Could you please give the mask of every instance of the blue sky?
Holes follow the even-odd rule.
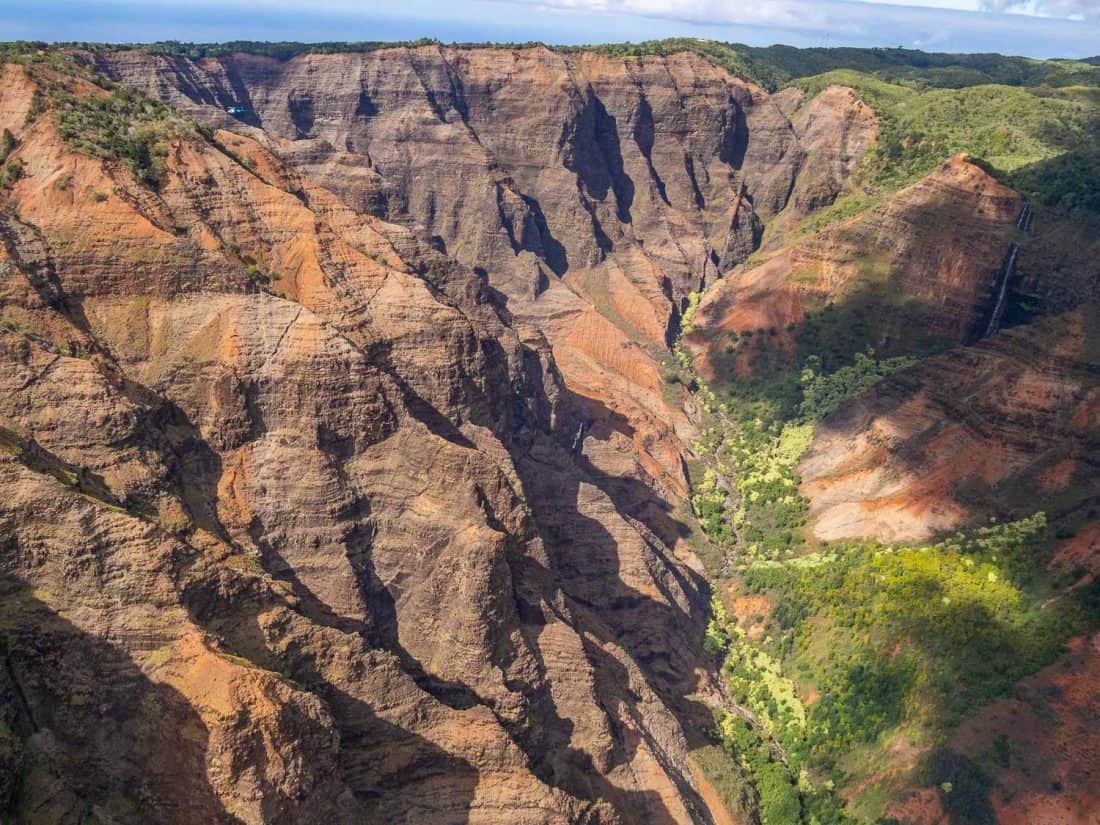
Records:
[[[900,46],[937,51],[992,51],[1041,57],[1080,57],[1100,54],[1100,0],[879,0],[873,3],[850,0],[523,0],[167,0],[119,0],[0,0],[0,40],[23,39],[121,41],[172,39],[208,42],[235,39],[280,40],[384,40],[435,37],[445,41],[541,41],[557,43],[618,42],[684,35],[756,44]]]

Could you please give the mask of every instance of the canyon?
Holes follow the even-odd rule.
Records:
[[[861,352],[913,361],[838,403],[816,423],[796,466],[807,542],[920,542],[1042,510],[1054,525],[1074,525],[1050,563],[1061,578],[1052,600],[1089,590],[1096,574],[1100,398],[1094,275],[1073,223],[1028,202],[977,159],[957,152],[908,185],[868,195],[863,173],[888,122],[849,86],[769,91],[690,50],[628,58],[601,51],[427,45],[278,57],[244,51],[195,58],[137,48],[58,49],[18,56],[0,68],[0,128],[12,136],[0,222],[0,822],[680,823],[778,824],[749,762],[723,750],[713,770],[715,713],[765,732],[768,722],[732,692],[710,638],[715,599],[739,548],[707,532],[698,503],[708,431],[733,419],[721,400],[819,353],[828,371]],[[1019,690],[1045,699],[1046,717],[1018,696],[986,705],[952,733],[951,748],[975,760],[1011,724],[1013,701],[1065,765],[1045,786],[1025,759],[997,774],[999,821],[1087,822],[1099,810],[1088,762],[1098,746],[1094,630],[1077,626],[1061,658],[1030,675]],[[964,821],[915,773],[882,813],[920,823]],[[149,141],[119,152],[107,126],[120,121]],[[741,596],[739,622],[777,609],[767,598]],[[1023,291],[1046,298],[1040,318],[1023,318]],[[1049,733],[1071,718],[1079,735]]]

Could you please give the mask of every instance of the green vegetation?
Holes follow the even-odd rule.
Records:
[[[1052,207],[1059,207],[1070,212],[1087,211],[1100,214],[1100,152],[1095,151],[1071,150],[1061,155],[1015,170],[1008,178],[1009,184],[1030,198]]]
[[[75,148],[97,157],[122,160],[129,166],[139,181],[155,189],[167,169],[166,162],[169,140],[187,124],[168,107],[134,90],[120,87],[106,95],[75,95],[63,92],[56,94],[55,101],[59,116],[59,127],[62,137]]]
[[[832,204],[816,211],[801,221],[790,236],[791,240],[800,236],[817,233],[835,224],[840,223],[858,215],[875,206],[882,200],[880,196],[859,190],[854,190],[841,196]]]
[[[21,163],[17,160],[7,160],[19,143],[9,129],[5,128],[0,136],[0,164],[4,164],[0,172],[0,189],[8,188],[21,178],[24,170]]]
[[[24,171],[23,166],[19,160],[13,160],[6,163],[0,173],[0,189],[7,188],[11,186],[22,178]]]
[[[1096,593],[1058,597],[1045,569],[1051,543],[1042,514],[1011,524],[989,526],[917,548],[856,541],[809,546],[804,531],[808,503],[799,495],[797,467],[818,423],[844,402],[935,349],[935,342],[918,336],[900,341],[901,355],[882,357],[865,345],[877,335],[875,319],[861,310],[882,306],[872,289],[837,307],[824,307],[791,333],[797,352],[776,359],[777,370],[732,383],[721,397],[695,376],[680,379],[693,386],[706,419],[695,451],[703,458],[692,502],[705,532],[728,553],[721,586],[733,595],[765,599],[771,613],[739,624],[720,598],[713,599],[704,647],[722,661],[731,696],[746,713],[721,715],[716,732],[757,792],[762,823],[844,823],[877,819],[895,791],[925,775],[882,772],[893,761],[891,748],[903,741],[916,752],[934,753],[964,718],[1012,689],[1019,680],[1056,660],[1068,636],[1097,624]],[[918,765],[918,770],[961,789],[946,802],[968,812],[984,810],[979,773],[948,760],[951,770]],[[768,331],[742,337],[739,346],[775,346]],[[864,783],[848,805],[833,790]],[[690,372],[690,360],[680,352],[680,367]]]
[[[692,501],[704,531],[728,553],[720,575],[731,594],[766,600],[772,611],[739,624],[720,598],[713,599],[704,647],[719,658],[733,698],[745,714],[721,714],[716,733],[756,790],[762,823],[845,823],[877,820],[896,791],[930,776],[953,787],[945,804],[978,822],[986,805],[980,772],[954,760],[918,761],[912,771],[891,768],[899,742],[916,753],[935,754],[954,728],[977,709],[1010,691],[1019,680],[1056,660],[1068,636],[1097,624],[1096,593],[1059,597],[1045,569],[1051,543],[1042,514],[1013,524],[996,524],[919,548],[855,541],[810,546],[803,531],[808,505],[798,492],[797,465],[811,441],[815,425],[847,399],[917,361],[915,356],[936,350],[937,342],[917,335],[899,340],[900,355],[881,357],[866,344],[878,335],[873,310],[882,306],[874,290],[863,290],[843,305],[824,307],[790,332],[796,347],[793,363],[789,350],[758,378],[735,381],[721,395],[691,375],[680,380],[694,387],[705,419],[696,451],[703,459]],[[741,338],[739,346],[775,347],[767,331]],[[834,790],[860,785],[861,791],[847,804]],[[681,353],[680,366],[690,373],[690,360]]]
[[[704,648],[713,655],[719,655],[728,649],[732,641],[730,617],[724,602],[718,593],[712,593],[710,604],[710,613],[704,639]]]
[[[261,286],[265,286],[270,283],[272,279],[255,264],[248,264],[246,268],[246,274],[253,283]]]
[[[742,572],[747,591],[765,594],[777,605],[772,645],[788,666],[801,673],[823,696],[811,709],[802,741],[788,738],[788,749],[829,772],[857,745],[884,740],[884,734],[904,723],[933,740],[940,729],[952,727],[978,707],[1004,694],[1016,681],[1052,662],[1071,632],[1090,622],[1083,601],[1071,597],[1051,600],[1049,586],[1036,574],[1037,561],[1046,557],[1046,519],[1040,514],[1016,523],[995,525],[924,547],[885,547],[871,543],[848,543],[809,563],[761,565]]]
[[[739,715],[731,713],[719,713],[717,729],[719,737],[729,753],[734,756],[751,779],[759,801],[761,825],[852,825],[856,822],[843,811],[842,802],[829,787],[815,787],[803,770],[794,767],[784,756],[781,749],[768,735]]]
[[[723,544],[732,535],[725,517],[726,490],[720,486],[717,473],[708,467],[705,471],[702,482],[696,485],[691,500],[692,509],[704,531],[713,540]]]
[[[837,823],[864,821],[880,816],[891,794],[905,785],[905,775],[873,781],[847,807],[832,789],[856,785],[891,763],[890,748],[901,739],[920,749],[935,749],[962,720],[1056,658],[1069,635],[1097,624],[1096,594],[1058,597],[1045,569],[1051,541],[1042,514],[1011,524],[990,526],[917,548],[856,541],[822,544],[811,552],[803,532],[807,504],[798,493],[797,464],[812,438],[813,427],[845,400],[916,360],[908,355],[882,359],[871,349],[848,357],[816,341],[822,355],[805,355],[792,383],[792,369],[735,387],[723,403],[702,383],[697,391],[708,422],[697,448],[708,464],[697,492],[704,530],[737,555],[725,581],[732,593],[766,599],[773,611],[741,626],[715,596],[704,647],[721,658],[732,697],[749,715],[726,714],[719,719],[718,736],[743,767],[758,796],[762,822]],[[976,772],[959,770],[931,772],[972,791],[953,796],[949,803],[965,811],[983,811]]]
[[[15,41],[0,44],[0,65],[8,63],[16,63],[32,68],[46,68],[60,75],[68,77],[78,77],[102,88],[109,88],[113,85],[110,80],[95,71],[92,66],[83,61],[75,60],[72,55],[66,51],[51,45],[36,41]],[[41,111],[45,101],[40,92],[27,119],[32,121]]]
[[[691,751],[690,757],[700,772],[705,776],[736,822],[752,822],[754,809],[752,787],[747,781],[744,770],[733,760],[722,746],[715,744],[707,744]]]
[[[795,79],[843,69],[867,73],[887,82],[912,84],[921,88],[958,88],[991,84],[1061,87],[1079,85],[1100,86],[1100,67],[1090,61],[1042,60],[993,54],[965,54],[933,53],[901,48],[798,48],[780,45],[762,48],[732,45],[757,75],[765,77],[769,88],[779,88]]]
[[[686,335],[692,333],[694,318],[700,304],[702,293],[697,291],[692,291],[687,298],[687,302],[682,314],[681,323],[681,334]]]
[[[26,121],[32,122],[48,110],[56,113],[60,135],[71,147],[96,157],[124,162],[142,184],[155,188],[165,172],[169,141],[178,136],[200,137],[201,131],[193,122],[183,118],[170,107],[131,88],[116,85],[67,51],[32,42],[0,44],[0,63],[11,62],[22,64],[35,74],[36,91]],[[7,131],[0,139],[0,150],[5,158],[16,145],[14,137]],[[10,162],[4,170],[4,180],[9,186],[23,170],[14,171]],[[79,89],[78,81],[85,81],[102,89]]]
[[[1100,152],[1100,89],[1078,86],[1028,88],[1006,85],[974,85],[961,88],[929,88],[923,84],[887,81],[878,76],[850,69],[841,69],[792,81],[811,97],[833,83],[852,87],[880,116],[882,127],[878,145],[866,161],[862,176],[879,189],[896,189],[929,172],[951,155],[964,151],[985,162],[990,171],[1047,204],[1074,207],[1087,206],[1097,175],[1097,159]],[[1037,173],[1035,167],[1065,157],[1062,166],[1048,167]]]
[[[17,142],[11,131],[5,128],[0,139],[0,163],[7,161],[0,173],[0,188],[6,188],[12,185],[23,176],[23,165],[17,160],[8,161],[7,159],[17,146]]]
[[[773,805],[787,817],[796,780],[816,808],[836,807],[828,792],[833,786],[850,786],[890,760],[888,749],[900,737],[922,747],[938,745],[950,730],[979,707],[1006,694],[1022,678],[1055,661],[1070,634],[1098,624],[1095,593],[1082,592],[1056,598],[1042,571],[1049,546],[1045,517],[1041,514],[1015,523],[990,526],[923,547],[887,546],[871,542],[844,542],[820,553],[784,562],[742,564],[734,583],[740,592],[765,596],[775,608],[762,641],[752,644],[724,609],[715,609],[707,635],[710,647],[721,644],[727,651],[724,667],[734,697],[759,720],[761,731],[728,714],[719,721],[720,737],[748,768],[761,797],[762,812]],[[821,697],[807,708],[799,697],[813,694]],[[772,821],[809,822],[804,808],[803,817]]]
[[[728,428],[719,452],[735,476],[738,502],[731,513],[740,556],[746,558],[769,558],[789,555],[803,544],[801,530],[806,521],[807,505],[797,491],[799,480],[795,470],[796,464],[812,438],[813,426],[795,423],[784,424],[774,419],[762,403],[740,405],[726,405]]]
[[[15,148],[17,144],[17,140],[9,129],[5,128],[0,139],[0,162],[5,161]]]
[[[807,421],[819,421],[839,407],[846,398],[859,394],[897,370],[906,368],[916,363],[914,358],[903,356],[882,360],[876,360],[874,350],[869,349],[866,353],[856,353],[854,364],[840,367],[830,374],[821,370],[821,359],[816,356],[809,357],[802,372],[801,379],[803,397],[799,407],[800,418]]]
[[[926,323],[928,309],[922,301],[905,297],[896,280],[904,273],[890,268],[885,260],[870,255],[863,259],[842,300],[806,304],[807,314],[799,325],[789,325],[783,338],[777,329],[746,331],[731,336],[724,350],[711,355],[723,378],[720,392],[728,396],[731,404],[743,406],[743,402],[763,402],[766,420],[818,419],[832,411],[820,407],[821,393],[830,392],[834,406],[847,395],[863,391],[890,372],[913,363],[911,359],[941,352],[950,344]],[[750,355],[755,375],[742,377],[732,367],[742,355]],[[795,273],[794,278],[817,278],[811,273]],[[803,410],[807,391],[813,396]],[[837,375],[826,385],[825,376]],[[880,343],[884,351],[876,355]]]
[[[864,391],[895,371],[916,363],[910,357],[879,358],[871,348],[848,359],[821,346],[824,356],[806,355],[799,365],[785,364],[782,369],[763,378],[735,382],[722,403],[711,389],[694,378],[684,382],[694,386],[708,420],[694,449],[709,463],[696,477],[692,500],[693,509],[709,539],[736,552],[743,559],[774,559],[795,555],[804,544],[803,530],[808,506],[798,492],[797,464],[812,440],[814,425],[851,396]],[[680,363],[690,366],[685,357]]]

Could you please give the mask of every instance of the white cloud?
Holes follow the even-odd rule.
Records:
[[[625,21],[648,21],[648,37],[664,37],[676,32],[750,43],[784,43],[807,46],[836,45],[902,46],[945,51],[984,51],[1037,56],[1082,56],[1094,54],[1100,41],[1100,0],[878,0],[869,3],[856,0],[492,0],[507,6],[534,6],[543,11],[542,18],[569,17],[586,21],[593,34],[585,42],[627,39]]]
[[[1100,19],[1100,0],[865,0],[861,2],[807,2],[803,0],[760,0],[743,3],[724,0],[524,0],[549,8],[561,8],[579,11],[634,14],[695,22],[719,21],[752,25],[786,24],[827,20],[843,7],[876,6],[888,5],[900,8],[1008,12],[1072,19]]]
[[[727,25],[731,24],[782,29],[833,31],[839,32],[852,29],[853,25],[845,20],[846,15],[836,13],[838,8],[851,4],[843,2],[812,2],[808,0],[757,0],[751,3],[733,3],[722,0],[518,0],[518,2],[540,6],[547,9],[562,9],[618,15],[623,14],[679,21],[703,25]]]
[[[10,38],[122,41],[172,39],[204,41],[241,39],[294,40],[398,40],[426,36],[448,41],[540,41],[573,44],[648,40],[672,36],[692,36],[759,45],[782,43],[798,46],[906,46],[942,51],[995,52],[1043,57],[1079,57],[1095,55],[1100,48],[1100,0],[759,0],[398,0],[235,0],[0,0],[0,31]]]
[[[1003,12],[1015,12],[1035,15],[1074,19],[1086,19],[1093,20],[1100,19],[1100,0],[982,0],[981,6],[987,10]]]

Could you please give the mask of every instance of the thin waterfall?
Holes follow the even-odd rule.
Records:
[[[1032,209],[1028,203],[1024,203],[1017,222],[1017,228],[1021,231],[1029,231],[1033,215]]]
[[[573,441],[571,449],[573,453],[576,453],[578,449],[583,443],[585,431],[585,423],[582,421],[579,425],[577,432]]]
[[[1008,285],[1015,273],[1016,266],[1019,250],[1018,244],[1013,244],[1008,257],[1002,269],[1002,274],[997,301],[983,337],[989,337],[998,331],[1004,311],[1007,294]]]

